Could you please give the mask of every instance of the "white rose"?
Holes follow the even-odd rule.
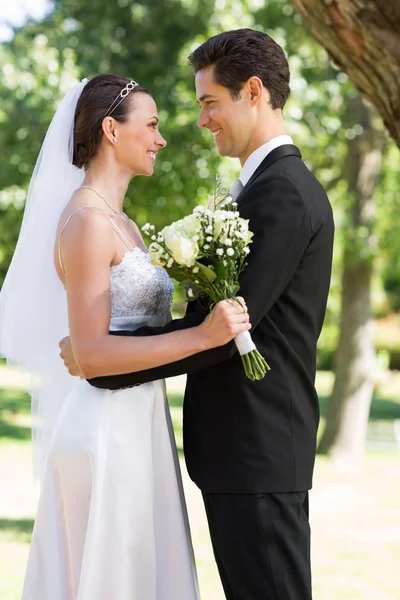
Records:
[[[201,231],[202,226],[199,218],[196,214],[192,214],[187,216],[182,220],[182,224],[184,229],[189,235],[191,234],[195,234]]]
[[[178,264],[190,267],[194,264],[198,256],[199,249],[197,244],[188,238],[182,230],[178,229],[177,230],[166,228],[164,235],[165,243],[174,259]]]

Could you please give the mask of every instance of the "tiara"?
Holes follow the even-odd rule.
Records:
[[[119,105],[130,92],[136,87],[140,85],[136,82],[132,80],[124,87],[112,103],[106,112],[104,116],[105,117],[110,116],[111,114]]]

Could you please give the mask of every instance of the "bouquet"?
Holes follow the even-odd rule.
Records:
[[[212,204],[214,209],[196,206],[191,214],[156,232],[154,226],[148,223],[142,227],[143,232],[151,238],[149,249],[152,262],[164,268],[169,275],[186,287],[189,301],[196,299],[203,291],[212,301],[211,309],[216,302],[231,298],[239,303],[236,297],[240,287],[238,281],[240,274],[246,266],[246,258],[250,251],[249,246],[253,236],[248,227],[248,221],[240,217],[237,211],[237,205],[229,195],[225,195],[218,179]],[[242,360],[246,376],[253,381],[262,379],[270,368],[256,348],[249,332],[245,331],[238,334],[234,339]],[[217,205],[217,199],[223,195],[222,199]]]

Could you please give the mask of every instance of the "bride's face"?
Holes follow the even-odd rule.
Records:
[[[156,104],[152,97],[145,93],[132,94],[135,107],[129,114],[128,120],[124,123],[114,122],[114,126],[113,145],[117,162],[122,166],[130,170],[132,176],[139,175],[143,175],[148,176],[152,175],[158,151],[166,146],[166,142],[160,133],[158,126],[159,122]]]

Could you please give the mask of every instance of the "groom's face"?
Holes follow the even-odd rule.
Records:
[[[238,99],[233,99],[229,89],[215,82],[213,75],[214,68],[211,66],[196,73],[195,79],[197,100],[201,108],[198,123],[199,127],[208,129],[213,135],[218,152],[222,156],[238,157],[242,162],[247,155],[251,139],[252,123],[251,107],[246,93],[243,89]]]

